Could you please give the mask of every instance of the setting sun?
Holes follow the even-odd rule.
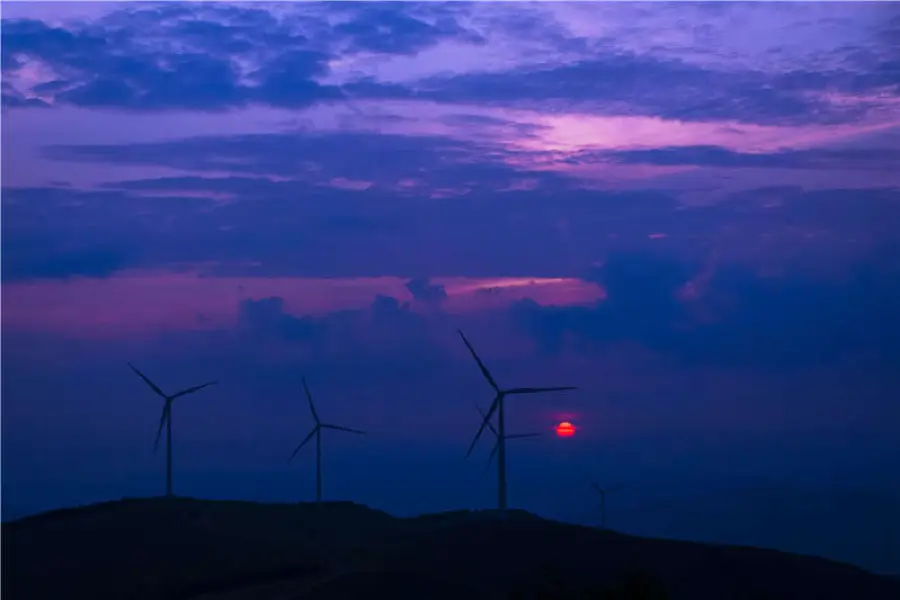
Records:
[[[574,435],[576,431],[575,426],[571,422],[567,421],[563,421],[557,425],[555,429],[557,436],[562,437],[570,437]]]

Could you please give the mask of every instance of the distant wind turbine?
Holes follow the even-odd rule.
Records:
[[[364,431],[356,430],[341,426],[330,424],[326,424],[321,422],[314,406],[311,394],[304,378],[302,381],[303,386],[315,424],[314,428],[293,452],[288,459],[289,463],[294,458],[301,448],[311,440],[315,435],[316,441],[316,502],[321,504],[322,496],[322,485],[321,460],[322,456],[321,445],[321,433],[322,429],[329,429],[354,433],[356,434],[365,435]]]
[[[506,396],[542,393],[546,392],[576,390],[576,387],[570,386],[534,388],[521,388],[501,389],[481,360],[461,330],[457,331],[478,365],[483,375],[496,393],[493,401],[467,452],[466,457],[470,456],[484,430],[490,423],[490,419],[496,411],[498,417],[497,426],[495,431],[497,438],[498,488],[498,509],[503,515],[507,507],[506,462],[505,444],[507,437],[505,433],[504,406],[504,400]]]
[[[166,497],[173,497],[172,480],[172,404],[177,398],[191,394],[211,385],[215,385],[217,381],[208,382],[201,385],[188,388],[171,395],[167,395],[140,371],[129,362],[129,367],[157,394],[165,400],[154,445],[154,453],[158,448],[164,424],[166,428]]]
[[[602,487],[595,481],[591,480],[590,483],[592,487],[599,496],[600,498],[600,523],[601,529],[606,529],[606,519],[605,508],[606,496],[622,489],[623,485],[618,485],[610,487]]]
[[[495,442],[489,455],[485,471],[489,468],[498,450],[499,438],[499,434],[490,422],[488,420],[487,425],[495,438]],[[522,434],[508,434],[504,437],[507,439],[531,439],[539,437],[540,433],[524,433]],[[481,415],[483,419],[486,419],[486,415],[482,409],[476,404],[476,408]]]

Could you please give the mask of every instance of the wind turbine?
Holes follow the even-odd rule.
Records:
[[[490,422],[486,424],[495,437],[495,443],[489,455],[485,471],[489,468],[495,455],[497,453],[499,441],[499,434]],[[538,437],[540,433],[524,433],[522,434],[509,434],[504,437],[507,439],[532,439]],[[477,404],[476,408],[481,415],[483,419],[486,419],[486,415]]]
[[[504,400],[506,396],[542,393],[546,392],[574,390],[578,388],[571,386],[535,388],[519,388],[501,389],[481,360],[461,330],[457,331],[478,365],[485,378],[496,393],[493,401],[467,452],[466,457],[470,456],[481,435],[495,412],[498,416],[497,427],[495,431],[497,438],[498,486],[498,509],[503,516],[507,507],[506,462],[505,444],[507,437],[505,433],[504,406]]]
[[[321,504],[322,496],[321,455],[321,433],[322,429],[330,429],[358,434],[365,435],[365,432],[337,425],[321,423],[313,403],[312,397],[304,377],[302,381],[303,386],[315,424],[314,428],[293,452],[288,459],[288,463],[293,459],[302,447],[306,444],[315,436],[316,440],[316,502]]]
[[[606,529],[605,522],[605,509],[606,495],[621,490],[623,486],[622,485],[618,485],[610,487],[602,487],[595,481],[591,480],[590,483],[592,487],[598,494],[600,498],[600,521],[601,529]]]
[[[166,428],[166,497],[173,497],[172,484],[172,404],[177,398],[191,394],[211,385],[215,385],[217,381],[208,382],[201,385],[188,388],[171,395],[167,395],[140,371],[129,362],[129,367],[156,393],[165,400],[154,445],[154,453],[158,448],[164,424]]]

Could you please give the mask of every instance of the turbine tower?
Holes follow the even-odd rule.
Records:
[[[322,485],[321,460],[322,456],[321,451],[321,433],[322,429],[329,429],[365,435],[365,432],[341,426],[330,424],[326,424],[321,422],[314,406],[311,394],[306,384],[305,377],[302,381],[303,386],[315,424],[312,430],[308,435],[293,452],[288,459],[288,463],[293,459],[302,447],[306,444],[315,436],[316,440],[316,504],[321,503],[322,497]]]
[[[542,393],[547,392],[575,390],[577,387],[569,386],[534,388],[519,388],[501,389],[481,360],[461,330],[457,331],[478,365],[483,375],[494,390],[496,394],[490,407],[467,452],[466,457],[470,456],[479,439],[494,413],[497,413],[497,426],[495,432],[497,436],[498,490],[498,509],[502,516],[507,508],[506,463],[505,443],[507,438],[505,431],[504,408],[504,400],[506,396]]]
[[[172,480],[172,404],[177,398],[191,394],[211,385],[215,385],[218,381],[212,381],[180,391],[171,395],[167,395],[140,371],[129,362],[129,367],[157,394],[165,400],[154,445],[154,453],[158,448],[164,424],[166,428],[166,497],[173,497]]]
[[[498,449],[499,434],[490,422],[486,423],[496,440],[489,455],[485,471],[489,468]],[[526,433],[522,434],[509,434],[504,437],[508,440],[511,439],[532,439],[538,437],[540,433]],[[487,416],[477,404],[476,408],[484,420]]]

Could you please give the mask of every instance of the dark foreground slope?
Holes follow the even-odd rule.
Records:
[[[900,600],[900,582],[832,561],[765,550],[640,538],[544,520],[518,511],[501,522],[492,512],[462,512],[401,519],[351,503],[273,505],[242,502],[148,499],[119,501],[46,513],[3,525],[2,594],[5,600],[77,598],[147,600],[161,598],[224,600],[271,599],[341,600],[378,597],[442,600],[491,598],[654,598],[723,600],[727,598]],[[643,595],[612,592],[644,587]]]

